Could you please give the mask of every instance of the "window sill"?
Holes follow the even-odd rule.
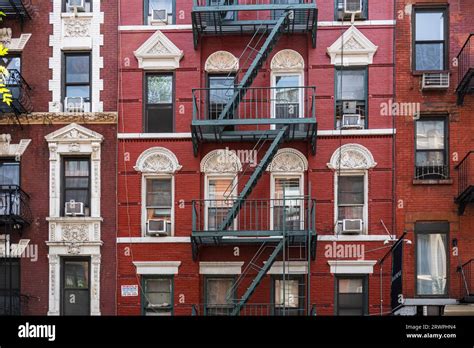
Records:
[[[94,13],[92,12],[78,12],[77,15],[78,18],[92,18],[94,15]],[[62,12],[61,14],[61,18],[72,18],[76,17],[74,13],[70,12]]]
[[[413,185],[452,185],[453,183],[453,179],[413,179]]]
[[[63,217],[46,217],[46,221],[53,222],[72,222],[76,221],[81,222],[102,222],[103,218],[102,217],[78,216],[65,217],[61,216]]]
[[[418,71],[412,71],[412,75],[415,76],[421,76],[426,73],[450,73],[450,71],[448,70],[432,70],[420,71],[416,70]]]

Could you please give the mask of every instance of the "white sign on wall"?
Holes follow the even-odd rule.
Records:
[[[121,288],[121,296],[124,297],[134,297],[138,296],[138,285],[122,285]]]

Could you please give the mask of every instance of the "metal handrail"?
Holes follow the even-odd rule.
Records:
[[[458,64],[458,89],[463,81],[467,72],[472,68],[474,69],[474,45],[471,41],[474,36],[474,33],[471,33],[468,37],[462,48],[457,56]]]

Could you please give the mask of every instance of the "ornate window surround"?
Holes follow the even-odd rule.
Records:
[[[18,162],[32,140],[30,139],[21,139],[18,144],[11,144],[11,134],[0,134],[0,157],[14,157]]]
[[[331,64],[338,66],[344,65],[345,66],[365,66],[373,63],[373,58],[379,46],[374,45],[364,34],[353,25],[349,29],[342,34],[331,46],[327,48],[327,53],[331,59]],[[342,58],[342,47],[344,52],[343,59]]]
[[[231,53],[227,51],[216,51],[210,55],[207,59],[205,63],[205,71],[208,73],[222,73],[235,72],[239,70],[239,59]]]
[[[169,71],[178,69],[180,65],[180,61],[184,54],[168,37],[159,30],[155,30],[157,31],[143,43],[134,53],[134,54],[138,61],[138,65],[140,69],[149,70],[158,70],[162,71],[165,70]]]
[[[363,210],[363,230],[361,235],[350,236],[356,240],[362,238],[369,233],[368,222],[368,206],[369,192],[368,171],[377,165],[371,152],[365,147],[359,144],[352,144],[354,143],[344,145],[334,151],[329,163],[327,163],[328,168],[334,170],[334,231],[337,236],[338,214],[338,182],[339,176],[364,175],[364,202],[365,202]]]
[[[141,154],[138,159],[134,168],[137,171],[142,173],[142,177],[141,184],[142,190],[141,194],[142,200],[141,204],[142,208],[142,215],[141,222],[142,236],[146,238],[146,225],[147,221],[146,202],[147,179],[160,178],[170,178],[171,180],[172,195],[171,224],[171,237],[173,237],[175,232],[175,173],[183,167],[179,163],[177,158],[173,152],[163,147],[154,147],[148,149]],[[164,239],[168,237],[160,237]]]
[[[91,256],[91,295],[90,311],[91,315],[100,315],[100,276],[101,254],[101,223],[102,219],[100,215],[101,179],[101,144],[103,140],[103,136],[80,125],[73,123],[51,133],[44,137],[48,143],[50,154],[50,169],[49,186],[50,216],[46,219],[49,223],[49,237],[46,243],[49,248],[48,254],[49,262],[49,308],[48,315],[60,315],[61,287],[61,256]],[[91,157],[91,217],[60,217],[61,191],[61,159],[62,155],[87,155]]]

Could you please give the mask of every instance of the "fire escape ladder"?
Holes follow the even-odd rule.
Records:
[[[278,132],[278,133],[260,162],[256,167],[254,171],[243,189],[237,198],[233,205],[229,210],[226,216],[220,226],[218,230],[223,231],[227,230],[228,228],[232,226],[233,222],[240,210],[245,201],[251,193],[266,169],[273,159],[277,152],[280,145],[283,141],[285,137],[285,133],[287,132],[289,126],[283,126]]]
[[[226,119],[232,117],[233,110],[236,110],[238,105],[245,95],[247,91],[247,88],[251,86],[255,78],[258,74],[259,69],[261,68],[276,44],[283,31],[287,28],[290,11],[285,11],[279,18],[263,44],[260,48],[245,74],[239,84],[235,87],[235,91],[231,98],[222,111],[219,116],[219,120]]]
[[[247,302],[263,278],[268,272],[278,256],[283,249],[285,242],[283,238],[276,246],[271,254],[268,259],[260,269],[257,275],[247,289],[243,296],[239,299],[237,303],[233,309],[231,315],[234,316],[239,315],[242,308]]]

